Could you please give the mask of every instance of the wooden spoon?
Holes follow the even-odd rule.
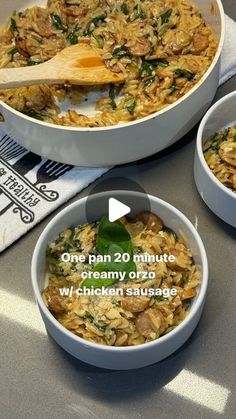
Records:
[[[5,89],[14,88],[22,86],[41,84],[64,84],[66,83],[80,85],[96,85],[110,83],[120,83],[124,81],[125,77],[123,73],[116,73],[107,69],[103,60],[96,50],[89,45],[84,43],[80,43],[66,48],[60,52],[54,57],[48,61],[38,65],[16,68],[0,69],[0,89]]]

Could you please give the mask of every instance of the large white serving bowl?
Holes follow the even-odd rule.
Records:
[[[203,152],[203,144],[206,140],[210,136],[223,128],[234,125],[236,124],[236,90],[220,99],[210,108],[201,122],[198,130],[194,166],[194,175],[197,188],[203,200],[213,212],[223,220],[234,227],[236,227],[236,193],[225,186],[216,178],[206,163]]]
[[[179,211],[169,204],[151,195],[147,196],[141,193],[126,191],[111,191],[100,193],[90,196],[90,213],[94,207],[94,220],[99,220],[107,211],[109,198],[113,197],[120,200],[127,205],[134,209],[136,214],[144,209],[144,199],[150,199],[150,210],[154,213],[158,214],[165,224],[176,232],[182,231],[186,238],[188,247],[192,250],[194,260],[201,274],[201,284],[198,291],[198,295],[194,298],[189,313],[182,323],[166,335],[152,342],[132,347],[111,347],[93,343],[76,336],[65,328],[55,319],[46,306],[42,298],[41,293],[45,286],[46,268],[46,247],[61,232],[69,226],[87,222],[86,217],[86,198],[81,199],[64,209],[50,222],[41,235],[37,243],[33,254],[31,271],[33,288],[36,300],[45,325],[48,332],[61,347],[77,358],[87,363],[100,367],[111,369],[131,369],[143,367],[159,361],[167,357],[179,348],[190,336],[196,327],[201,315],[206,295],[208,279],[208,264],[205,249],[198,233],[188,219]]]
[[[0,101],[0,110],[5,120],[4,127],[7,133],[28,149],[38,154],[54,160],[75,165],[97,167],[126,163],[140,159],[158,152],[174,143],[190,130],[200,119],[208,108],[215,94],[219,81],[220,57],[224,39],[224,11],[220,0],[195,0],[194,2],[199,8],[203,16],[211,26],[219,42],[216,55],[211,65],[200,82],[187,94],[176,102],[163,110],[134,122],[103,128],[79,128],[58,126],[33,119],[21,113]],[[46,0],[7,0],[1,6],[0,25],[11,15],[12,11],[22,9],[36,4],[42,6],[46,6]],[[87,101],[84,109],[80,107],[80,112],[92,111]]]

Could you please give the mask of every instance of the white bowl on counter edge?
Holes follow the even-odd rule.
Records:
[[[212,135],[216,132],[225,128],[236,124],[236,91],[234,91],[217,101],[208,111],[202,120],[198,130],[194,163],[194,177],[197,188],[203,200],[210,209],[221,219],[236,228],[236,193],[229,188],[222,184],[212,172],[208,166],[203,153],[203,143]]]

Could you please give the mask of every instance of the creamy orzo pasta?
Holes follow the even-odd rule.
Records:
[[[233,191],[236,192],[236,126],[232,126],[217,132],[205,141],[203,146],[204,156],[207,163],[210,169],[220,182]]]
[[[157,339],[169,332],[181,323],[188,313],[192,298],[197,295],[197,288],[200,282],[200,274],[195,265],[191,251],[186,245],[181,235],[177,236],[174,231],[164,226],[159,217],[150,213],[139,213],[134,220],[123,219],[110,225],[104,216],[101,221],[91,224],[84,224],[65,230],[49,244],[47,252],[48,268],[48,283],[43,292],[44,301],[51,312],[62,325],[73,333],[83,338],[96,343],[113,346],[129,346],[141,344]],[[166,254],[175,256],[173,262],[136,262],[136,272],[153,272],[154,276],[150,279],[137,278],[111,283],[106,288],[117,290],[118,286],[122,291],[122,295],[77,295],[75,291],[70,295],[62,295],[60,289],[75,289],[87,287],[86,280],[82,279],[82,272],[96,271],[102,271],[88,263],[89,255],[99,254],[99,250],[103,245],[108,249],[101,231],[105,224],[109,235],[114,238],[115,249],[117,246],[113,229],[119,229],[119,235],[123,230],[129,243],[125,247],[131,254],[156,255]],[[66,252],[72,255],[85,255],[85,262],[63,262],[60,256]],[[156,290],[175,290],[174,296],[150,295],[147,291]],[[139,295],[127,295],[128,290],[139,290]],[[94,287],[101,287],[104,282],[94,283]],[[124,269],[129,269],[124,264]],[[103,265],[107,272],[107,267]]]
[[[151,114],[173,103],[189,91],[201,78],[209,67],[216,52],[217,42],[210,27],[203,18],[197,7],[185,0],[48,0],[46,8],[36,6],[14,13],[0,31],[0,67],[15,67],[41,64],[50,59],[67,46],[81,42],[89,43],[98,50],[108,67],[115,72],[124,72],[127,76],[126,81],[118,86],[113,85],[96,88],[88,87],[40,85],[0,91],[0,98],[15,109],[34,118],[61,125],[91,127],[108,126],[141,118]],[[93,116],[85,116],[83,103],[91,92],[98,94]],[[61,113],[60,102],[65,99],[77,105],[76,109],[67,104],[67,110]]]

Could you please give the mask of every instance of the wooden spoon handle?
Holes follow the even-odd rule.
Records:
[[[111,83],[119,83],[124,81],[124,74],[113,72],[106,68],[106,66],[103,60],[97,52],[89,45],[82,43],[73,46],[67,47],[50,60],[44,63],[32,66],[15,68],[0,69],[0,89],[6,89],[43,83],[50,84],[63,84],[67,83],[81,85],[93,85]]]
[[[22,86],[26,86],[36,84],[46,83],[49,84],[53,83],[62,82],[59,80],[55,80],[58,72],[53,70],[52,66],[49,67],[46,62],[46,64],[41,64],[33,66],[14,68],[0,69],[0,89],[5,89],[16,88]]]

